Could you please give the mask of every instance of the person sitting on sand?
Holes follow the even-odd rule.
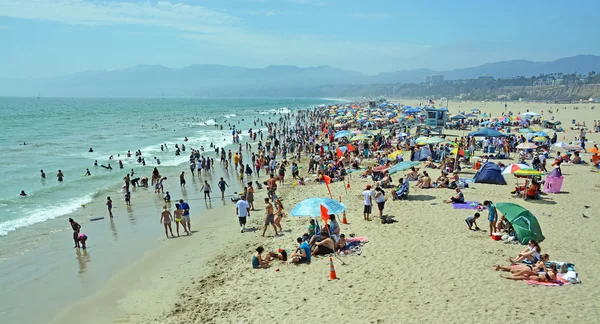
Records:
[[[515,258],[509,258],[508,261],[514,264],[521,262],[527,259],[531,262],[534,263],[540,260],[541,247],[539,245],[535,240],[529,240],[527,248],[526,248],[517,254],[519,255]]]
[[[252,265],[253,269],[263,269],[269,267],[269,261],[263,259],[262,256],[263,251],[264,253],[264,247],[260,246],[256,248],[256,253],[253,255],[252,260]]]
[[[435,183],[438,189],[439,188],[447,188],[449,185],[449,180],[446,172],[442,172],[440,176],[437,178]]]
[[[269,260],[268,261],[280,260],[282,262],[286,262],[288,259],[287,251],[285,250],[279,249],[279,252],[268,252],[268,256]]]
[[[527,188],[526,193],[526,198],[531,199],[536,199],[538,198],[539,184],[535,179],[532,179],[531,185]]]
[[[574,164],[585,164],[586,162],[581,159],[580,154],[577,150],[575,153],[574,151],[574,155],[570,162]]]
[[[373,171],[371,166],[369,166],[361,175],[361,177],[365,178],[369,176],[373,176]]]
[[[558,273],[556,263],[550,263],[550,271],[544,272],[540,272],[539,274],[531,275],[523,275],[507,276],[501,275],[502,278],[513,280],[531,280],[541,282],[556,282],[558,277],[557,278]]]
[[[449,200],[444,200],[444,203],[463,203],[465,202],[464,197],[464,195],[459,187],[454,190],[456,191],[456,195],[452,197],[451,196]]]
[[[427,161],[424,162],[425,167],[428,168],[436,169],[440,168],[440,167],[436,165],[433,161],[431,157],[429,157],[428,156]]]
[[[421,188],[422,189],[430,188],[432,187],[431,183],[431,179],[426,171],[423,171],[423,175],[418,179],[417,183],[417,187]]]
[[[307,242],[304,242],[301,237],[297,237],[297,241],[300,245],[296,252],[291,255],[289,260],[293,263],[310,263],[311,261],[311,252],[310,247]]]
[[[311,254],[312,255],[325,255],[329,254],[334,253],[335,249],[335,243],[332,238],[331,238],[327,232],[323,232],[322,234],[323,238],[324,239],[319,242],[315,242],[315,247]]]
[[[419,179],[419,168],[415,168],[414,166],[409,169],[412,171],[407,172],[405,175],[407,181],[415,181]]]
[[[347,246],[347,242],[344,234],[341,234],[339,240],[335,243],[336,251],[338,254],[347,252],[348,250]]]
[[[480,216],[480,213],[476,212],[474,215],[468,216],[469,217],[465,218],[465,222],[467,223],[469,231],[470,230],[472,230],[472,226],[474,225],[475,226],[475,230],[479,230],[481,229],[477,226],[476,221]]]

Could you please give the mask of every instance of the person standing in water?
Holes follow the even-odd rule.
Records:
[[[192,234],[191,233],[191,225],[190,214],[189,212],[190,208],[189,204],[182,199],[179,200],[180,207],[183,211],[182,217],[183,221],[182,222],[186,224],[187,224],[188,233]]]
[[[186,180],[185,182],[184,172],[181,172],[180,177],[180,187],[185,188]]]
[[[204,185],[203,185],[202,189],[204,193],[204,198],[206,202],[208,196],[208,200],[210,200],[211,199],[210,194],[212,191],[211,187],[205,179]]]
[[[40,170],[41,179],[46,179],[46,176],[43,170]]]
[[[107,197],[107,201],[106,203],[109,214],[109,215],[112,219],[113,216],[112,211],[112,201],[110,197]]]
[[[61,170],[58,170],[57,177],[59,182],[62,182],[63,181],[64,175]]]
[[[226,187],[229,187],[228,184],[224,181],[223,177],[221,177],[219,183],[218,181],[218,186],[221,191],[222,195],[222,199],[224,199],[224,194]]]
[[[71,218],[69,218],[69,221],[71,226],[73,230],[73,237],[75,244],[74,248],[78,248],[80,247],[78,237],[80,232],[81,226]]]
[[[172,218],[171,212],[168,210],[166,205],[165,205],[161,214],[160,222],[164,225],[165,233],[166,237],[169,238],[168,234],[167,229],[171,232],[171,237],[174,237],[172,230],[171,224]]]

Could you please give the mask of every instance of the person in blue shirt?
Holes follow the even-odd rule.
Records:
[[[495,205],[490,201],[484,201],[484,206],[488,207],[489,214],[488,218],[489,222],[490,235],[491,237],[493,233],[497,232],[497,228],[496,224],[497,220],[497,211]]]
[[[294,263],[310,263],[311,261],[311,250],[309,245],[307,242],[303,241],[301,237],[297,237],[297,241],[300,245],[297,251],[291,255],[291,261]]]
[[[188,231],[191,233],[191,227],[189,210],[190,208],[189,204],[182,199],[179,200],[180,205],[180,209],[184,210],[183,211],[182,220],[187,226]]]

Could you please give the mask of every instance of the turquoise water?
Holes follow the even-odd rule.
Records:
[[[0,173],[0,206],[4,212],[0,214],[0,237],[9,236],[14,232],[73,212],[96,197],[110,195],[117,196],[123,183],[121,178],[132,169],[140,176],[149,176],[156,165],[154,157],[160,158],[161,163],[159,169],[187,165],[191,148],[205,147],[208,152],[211,142],[220,147],[231,143],[229,124],[243,130],[253,127],[252,121],[257,118],[267,119],[274,113],[287,113],[299,107],[303,108],[327,102],[320,99],[123,99],[0,98],[0,150],[4,153]],[[186,150],[179,156],[174,155],[174,144],[182,144],[187,135]],[[134,153],[140,149],[146,161],[146,166],[137,163]],[[95,159],[100,164],[111,164],[113,171],[94,166]],[[65,181],[58,183],[56,175],[59,169],[65,174]],[[160,151],[160,143],[168,144],[169,150]],[[90,169],[92,177],[83,177],[86,168]],[[224,124],[223,131],[214,127],[215,123]],[[118,169],[118,160],[123,160],[124,170]],[[28,197],[19,197],[21,189],[27,193]],[[41,179],[40,172],[43,168],[47,179]],[[131,158],[125,157],[128,150],[133,154]],[[246,132],[240,138],[243,144]],[[90,146],[95,152],[88,153]],[[108,160],[112,154],[115,160]]]

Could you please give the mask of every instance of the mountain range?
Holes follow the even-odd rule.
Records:
[[[428,75],[443,75],[445,80],[471,79],[486,75],[498,78],[504,78],[554,73],[575,73],[586,74],[592,71],[600,72],[600,56],[588,55],[579,55],[548,62],[536,62],[524,60],[515,60],[484,64],[479,66],[445,71],[436,71],[429,69],[416,69],[382,73],[371,76],[362,73],[325,66],[302,68],[294,66],[270,66],[263,68],[250,68],[235,66],[197,64],[181,68],[170,68],[159,65],[140,65],[129,68],[109,71],[91,71],[34,80],[14,79],[0,79],[0,96],[33,96],[40,92],[44,96],[118,97],[157,97],[165,95],[169,97],[190,96],[214,97],[235,96],[264,96],[278,89],[286,89],[286,93],[294,93],[293,89],[302,89],[298,93],[306,94],[306,89],[321,85],[337,85],[422,83]]]

